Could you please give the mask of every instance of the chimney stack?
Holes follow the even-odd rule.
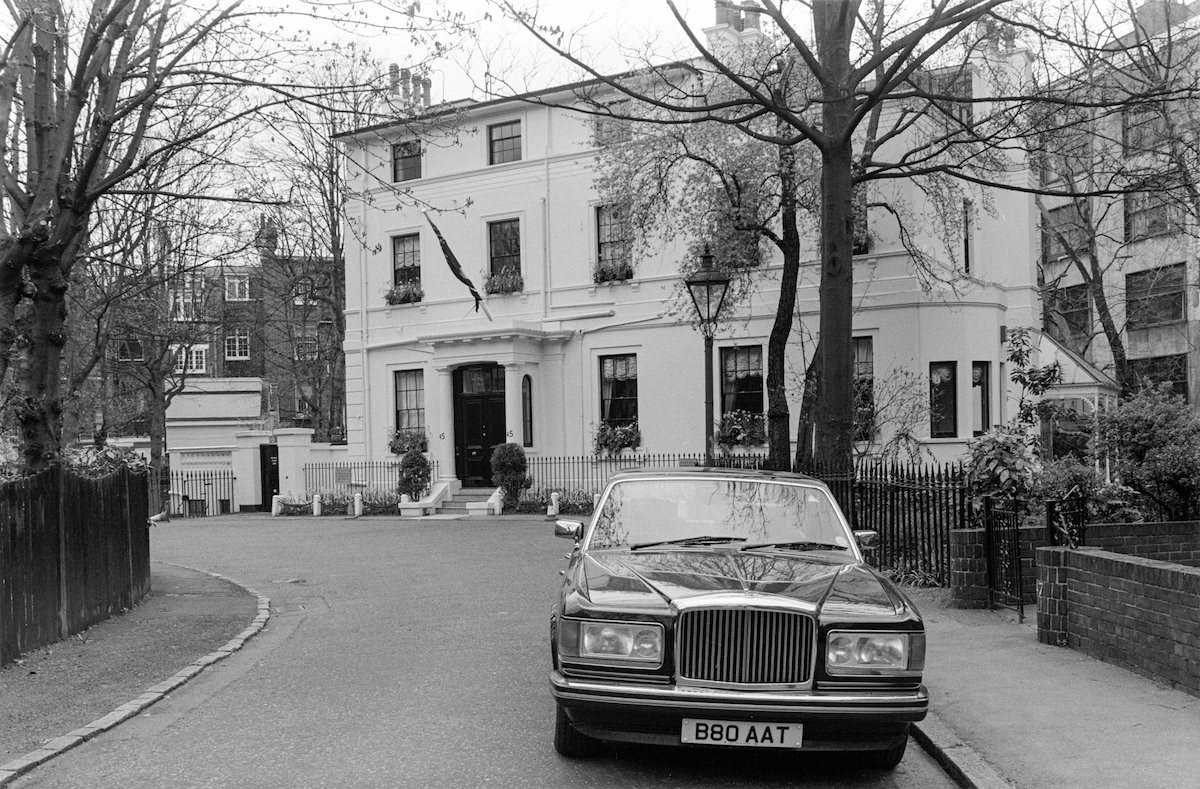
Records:
[[[715,0],[715,25],[725,25],[736,26],[735,20],[738,15],[737,11],[729,0]]]
[[[410,99],[410,70],[406,68],[399,71],[399,83],[401,98],[406,104]]]
[[[760,23],[761,9],[753,0],[749,0],[742,5],[743,30],[760,30]]]
[[[389,95],[394,96],[398,95],[399,91],[400,74],[398,64],[392,63],[389,67]]]
[[[1174,0],[1148,0],[1134,10],[1135,23],[1144,36],[1154,36],[1167,30],[1170,26],[1179,24],[1191,16],[1187,4],[1178,2]]]
[[[422,104],[424,108],[429,108],[431,101],[431,86],[432,82],[430,77],[425,77],[422,81]]]
[[[422,81],[420,75],[413,73],[411,78],[412,98],[412,102],[415,104],[420,104],[422,95]]]

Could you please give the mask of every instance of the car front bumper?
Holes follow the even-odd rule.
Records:
[[[916,691],[824,692],[808,691],[764,692],[612,682],[571,678],[555,670],[551,676],[552,693],[579,733],[603,740],[679,745],[683,718],[804,724],[804,750],[876,750],[896,745],[905,738],[912,722],[924,719],[928,709],[928,692],[922,684]]]

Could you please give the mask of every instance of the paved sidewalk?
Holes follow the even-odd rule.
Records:
[[[958,780],[963,786],[1016,786],[1024,789],[1078,787],[1194,787],[1200,785],[1200,698],[1176,691],[1120,667],[1084,656],[1074,650],[1038,643],[1035,608],[1027,606],[1025,622],[1019,625],[1015,610],[979,611],[947,608],[947,590],[929,590],[913,595],[926,619],[928,634],[926,683],[930,691],[932,714],[919,728],[931,741],[926,748],[955,764],[965,775]]]
[[[927,622],[929,636],[926,681],[930,691],[932,712],[914,736],[964,787],[1056,787],[1152,787],[1159,788],[1200,786],[1200,699],[1067,649],[1038,643],[1032,607],[1021,625],[1013,611],[966,611],[947,608],[948,590],[917,590],[913,595]],[[257,611],[247,610],[244,630],[232,642],[211,643],[207,654],[195,654],[193,664],[175,667],[155,686],[97,721],[78,720],[76,728],[23,758],[0,765],[0,788],[52,755],[55,748],[65,750],[132,715],[237,648],[266,622],[268,602],[260,596]],[[198,596],[228,594],[203,572],[171,572],[172,593],[156,601],[153,613],[167,621],[178,614],[172,606],[195,605]],[[140,640],[129,649],[146,650],[145,639],[171,633],[167,628],[139,627],[116,637]]]
[[[71,639],[30,653],[0,674],[1,723],[11,727],[0,736],[0,788],[8,785],[26,772],[141,713],[215,663],[237,651],[264,627],[269,617],[269,599],[218,574],[153,561],[150,594],[131,611],[98,624]]]

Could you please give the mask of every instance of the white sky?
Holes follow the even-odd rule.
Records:
[[[520,27],[501,19],[485,0],[442,0],[445,6],[473,20],[481,20],[489,11],[494,19],[479,24],[477,39],[453,57],[454,62],[440,64],[431,75],[433,102],[470,97],[484,99],[485,73],[493,73],[492,89],[501,96],[579,79],[580,75]],[[588,61],[600,65],[605,72],[621,70],[629,60],[650,51],[658,62],[695,55],[664,0],[513,0],[514,4],[527,9],[538,8],[539,20],[573,34],[568,40],[571,50],[588,54]],[[713,24],[715,17],[713,0],[676,0],[677,7],[699,36],[702,28]],[[402,42],[369,41],[373,51],[385,64],[395,62],[404,67]]]

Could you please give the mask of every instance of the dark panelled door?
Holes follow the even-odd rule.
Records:
[[[493,364],[459,368],[454,371],[456,474],[465,487],[487,487],[492,485],[490,461],[493,448],[505,442],[506,429],[504,399],[504,368]]]
[[[262,500],[259,506],[260,511],[267,512],[271,511],[273,496],[279,493],[279,457],[278,444],[261,444],[260,449],[260,477],[262,493]]]

